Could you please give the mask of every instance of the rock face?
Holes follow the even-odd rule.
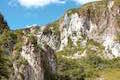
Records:
[[[69,59],[80,59],[83,57],[87,57],[88,54],[89,56],[90,51],[94,52],[98,56],[103,57],[109,59],[120,57],[120,4],[119,0],[111,0],[109,1],[101,1],[90,3],[84,5],[80,8],[76,9],[72,9],[66,12],[64,16],[58,20],[51,24],[49,24],[45,26],[32,26],[29,28],[20,30],[20,32],[16,31],[12,33],[17,36],[12,36],[12,40],[16,40],[17,41],[12,41],[8,40],[9,43],[13,44],[14,43],[9,50],[8,48],[8,53],[12,55],[9,55],[15,57],[12,61],[12,74],[8,77],[11,77],[7,80],[63,80],[61,79],[55,78],[57,64],[56,63],[56,55],[61,51],[63,52],[68,51],[68,54],[61,54],[63,55],[59,57],[61,57]],[[0,31],[2,34],[5,29],[9,29],[2,16],[0,16]],[[72,79],[64,79],[66,80],[70,80]],[[78,79],[74,79],[72,80],[77,80]],[[82,80],[81,77],[80,80]]]
[[[6,21],[5,21],[3,16],[0,12],[0,33],[3,33],[3,31],[8,30],[9,30],[9,28]]]
[[[119,40],[116,40],[116,39],[120,33],[119,20],[120,14],[119,7],[119,3],[115,0],[116,1],[111,0],[106,2],[102,1],[90,3],[83,6],[79,9],[76,9],[70,10],[59,20],[54,23],[58,23],[55,25],[57,26],[51,25],[48,27],[41,29],[40,33],[39,30],[37,34],[39,41],[37,42],[44,42],[41,44],[45,43],[52,47],[55,50],[62,50],[67,46],[68,42],[68,38],[70,38],[74,44],[75,45],[77,46],[77,42],[81,37],[85,36],[89,39],[93,39],[95,41],[104,45],[105,47],[106,54],[110,55],[114,57],[119,57],[120,49],[120,45]],[[54,31],[60,33],[59,35],[54,34]],[[56,28],[60,29],[55,31],[54,27],[58,27]]]
[[[68,42],[68,38],[72,39],[72,40],[75,46],[76,44],[77,46],[77,42],[81,37],[85,36],[89,39],[93,39],[95,41],[104,45],[106,53],[110,54],[115,57],[118,57],[119,55],[119,40],[114,39],[119,36],[116,36],[120,34],[119,21],[120,13],[119,8],[119,4],[117,4],[117,0],[114,1],[112,0],[107,2],[102,1],[90,3],[83,6],[79,9],[76,9],[70,10],[66,13],[65,14],[62,18],[54,23],[52,23],[56,25],[49,25],[45,27],[43,27],[38,30],[41,30],[37,32],[36,35],[38,38],[38,42],[42,44],[46,43],[47,44],[52,48],[55,50],[61,50],[65,48],[63,47],[66,47]],[[59,34],[55,34],[56,31]]]
[[[104,45],[105,47],[105,52],[106,50],[107,54],[111,54],[115,57],[118,57],[120,52],[120,44],[118,40],[116,42],[115,38],[119,33],[120,35],[120,30],[119,23],[117,18],[120,17],[119,8],[120,7],[115,4],[115,1],[110,1],[108,4],[98,2],[94,3],[88,4],[87,5],[82,7],[80,10],[74,11],[74,13],[69,16],[67,15],[73,12],[71,11],[69,11],[65,16],[62,27],[61,27],[63,31],[62,30],[61,39],[61,48],[65,47],[67,45],[68,37],[70,37],[75,45],[76,45],[76,43],[82,35],[86,36],[90,39],[94,39],[93,40],[98,42]],[[100,17],[97,18],[96,19],[96,15],[99,15]],[[84,9],[85,6],[86,9]],[[106,6],[107,5],[107,8]],[[89,8],[86,8],[87,7]],[[82,10],[83,8],[83,11]],[[81,12],[80,11],[81,9]],[[82,13],[83,12],[83,15]]]
[[[48,45],[44,45],[44,49],[39,46],[37,42],[37,38],[36,37],[32,35],[33,36],[24,36],[23,39],[23,44],[20,54],[18,54],[22,57],[19,59],[23,59],[22,63],[18,65],[17,63],[19,62],[14,61],[14,64],[13,62],[15,72],[13,73],[16,74],[12,76],[11,79],[14,80],[12,79],[17,80],[52,80],[56,77],[54,76],[56,72],[56,64],[54,50],[49,47]],[[15,52],[14,54],[16,54]]]

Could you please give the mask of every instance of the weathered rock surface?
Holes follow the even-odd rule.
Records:
[[[60,51],[65,51],[66,47],[70,46],[70,49],[76,51],[70,51],[74,53],[69,55],[63,55],[62,57],[69,59],[79,59],[83,57],[87,57],[88,53],[90,53],[90,50],[96,52],[97,55],[101,57],[106,57],[104,58],[110,59],[120,57],[120,4],[119,0],[111,0],[109,1],[100,1],[86,4],[81,7],[81,8],[77,9],[73,9],[66,12],[65,15],[55,22],[51,24],[49,24],[45,26],[31,26],[30,28],[22,29],[21,32],[23,34],[18,36],[17,31],[15,34],[18,39],[19,40],[14,41],[15,37],[10,38],[7,43],[9,43],[9,45],[7,45],[8,49],[7,48],[2,45],[0,46],[1,48],[5,48],[8,50],[4,50],[4,52],[11,54],[13,55],[11,56],[17,56],[13,62],[12,63],[12,72],[10,76],[9,80],[53,80],[55,79],[56,69],[56,53]],[[3,33],[5,29],[9,30],[8,26],[7,25],[5,21],[4,23],[4,18],[0,16],[0,33]],[[15,48],[18,43],[21,44],[20,48],[17,52],[17,49]]]

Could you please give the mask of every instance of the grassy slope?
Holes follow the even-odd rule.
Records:
[[[105,80],[120,80],[120,69],[114,68],[116,69],[107,69],[103,71],[100,72],[100,73],[104,79]]]

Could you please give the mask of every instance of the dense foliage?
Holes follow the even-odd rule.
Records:
[[[22,39],[21,40],[22,34],[22,32],[20,31],[12,31],[14,32],[10,31],[4,31],[0,36],[0,80],[7,80],[10,76],[13,71],[12,72],[13,68],[13,61],[19,61],[20,64],[23,64],[20,62],[23,62],[22,58],[20,59],[19,55],[22,45],[21,41]],[[14,49],[15,51],[16,49],[16,54],[14,54],[12,53]]]

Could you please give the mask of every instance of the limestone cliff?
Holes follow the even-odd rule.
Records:
[[[107,80],[107,79],[111,80],[113,80],[108,78],[106,79],[105,77],[101,72],[105,72],[105,69],[120,69],[119,56],[120,58],[120,1],[118,0],[102,0],[104,1],[99,1],[86,4],[80,7],[80,8],[68,10],[60,19],[50,24],[43,26],[32,26],[29,28],[13,31],[5,31],[8,33],[3,34],[0,35],[0,50],[2,54],[7,53],[4,55],[8,58],[10,58],[4,62],[9,63],[9,70],[6,71],[8,75],[7,76],[2,74],[0,74],[0,79],[13,80]],[[0,29],[2,33],[3,33],[4,26],[8,26],[6,25],[3,26],[4,22],[0,23]],[[4,21],[2,17],[1,19],[3,22]],[[114,79],[117,80],[119,79]]]

